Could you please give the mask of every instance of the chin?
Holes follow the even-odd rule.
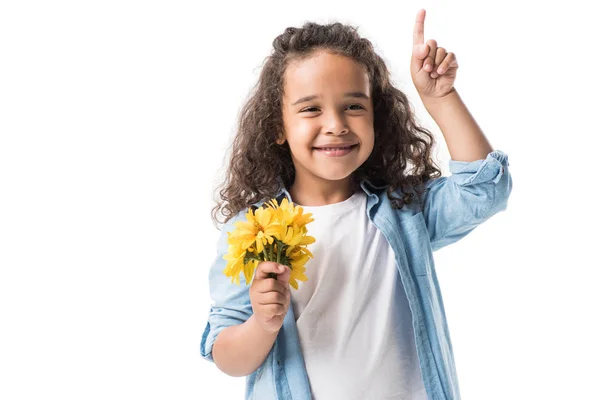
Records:
[[[349,179],[352,174],[353,171],[350,171],[346,173],[341,173],[333,174],[329,173],[321,174],[315,174],[317,175],[323,179],[330,181],[342,181],[348,179]]]

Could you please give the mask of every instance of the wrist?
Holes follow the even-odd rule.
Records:
[[[266,329],[258,320],[256,314],[252,314],[247,321],[247,323],[250,329],[260,332],[261,334],[274,336],[275,338],[278,334],[279,330],[273,331]]]
[[[429,96],[420,96],[423,104],[427,110],[438,107],[449,102],[456,101],[459,97],[455,87],[453,87],[449,92],[442,96],[437,97]]]

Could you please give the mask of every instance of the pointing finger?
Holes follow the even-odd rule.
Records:
[[[417,45],[424,43],[424,25],[425,15],[426,13],[424,8],[418,11],[414,27],[413,38],[413,44]]]

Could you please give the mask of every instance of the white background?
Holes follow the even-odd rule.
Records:
[[[208,3],[172,1],[118,1],[92,2],[2,1],[0,16],[0,399],[242,399],[245,379],[229,377],[200,357],[199,346],[211,302],[208,290],[208,269],[216,253],[217,230],[210,220],[214,185],[235,127],[237,114],[256,78],[273,39],[288,26],[300,26],[304,21],[331,22],[337,20],[355,25],[387,61],[396,85],[412,99],[419,120],[439,138],[437,157],[447,176],[449,156],[441,133],[419,102],[409,74],[413,24],[418,8],[426,8],[425,37],[456,54],[459,66],[456,88],[494,147],[508,154],[514,186],[507,211],[498,214],[458,243],[434,253],[453,343],[463,399],[553,399],[600,398],[597,382],[599,349],[598,310],[598,189],[599,107],[597,13],[573,1],[550,7],[549,2],[409,1],[333,1]]]

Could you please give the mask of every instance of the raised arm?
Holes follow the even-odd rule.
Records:
[[[411,60],[411,75],[418,93],[426,109],[440,128],[448,147],[452,160],[468,162],[485,159],[493,149],[460,97],[454,86],[458,67],[455,55],[438,46],[436,41],[431,39],[424,43],[424,30],[425,10],[421,9],[417,14],[413,34],[413,52]]]

